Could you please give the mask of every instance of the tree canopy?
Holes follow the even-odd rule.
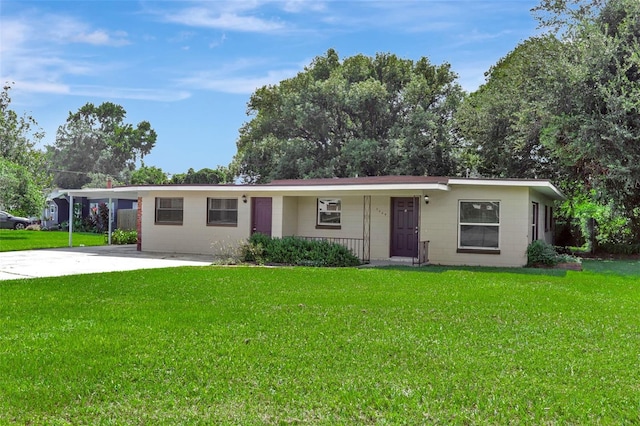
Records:
[[[486,83],[467,97],[456,113],[457,130],[465,142],[465,163],[474,173],[485,177],[508,178],[558,178],[560,171],[557,166],[555,157],[539,138],[548,117],[547,103],[553,102],[545,88],[550,84],[547,80],[548,70],[564,53],[564,45],[553,36],[547,35],[526,40],[503,58],[486,73]]]
[[[572,180],[580,183],[585,190],[593,190],[597,201],[607,205],[613,200],[614,204],[629,220],[629,224],[636,239],[640,239],[640,5],[637,0],[588,1],[565,1],[563,7],[551,10],[562,24],[562,34],[567,53],[560,58],[552,73],[554,85],[548,86],[555,95],[555,101],[548,104],[549,118],[541,135],[541,142],[552,150]]]
[[[414,175],[445,175],[455,173],[458,166],[456,158],[459,143],[452,130],[452,116],[464,94],[448,64],[432,65],[426,57],[416,61],[401,59],[392,54],[378,54],[374,57],[358,55],[341,60],[331,48],[324,56],[317,57],[303,72],[276,85],[260,87],[249,99],[248,112],[253,118],[241,128],[234,163],[235,169],[246,182],[263,182],[283,178],[339,177],[359,175],[407,174]]]
[[[234,179],[233,174],[228,168],[219,165],[216,169],[204,168],[197,171],[191,168],[185,173],[174,174],[168,183],[175,184],[216,184],[233,183]]]
[[[640,9],[638,0],[543,0],[535,12],[544,27],[550,30],[548,34],[526,40],[488,71],[486,84],[467,98],[456,114],[458,129],[466,144],[465,156],[473,160],[478,173],[486,176],[553,178],[572,198],[575,194],[583,205],[585,193],[592,202],[625,216],[636,240],[640,238]]]
[[[6,84],[0,94],[0,208],[8,210],[15,214],[22,215],[34,215],[39,213],[44,206],[44,198],[43,193],[50,183],[50,176],[45,165],[44,154],[36,147],[44,135],[34,118],[25,114],[21,116],[10,108],[11,100],[9,95],[10,85]]]
[[[169,179],[166,173],[161,170],[163,169],[153,166],[146,166],[143,161],[139,168],[132,172],[130,181],[132,185],[143,185],[148,184],[159,185],[168,183]]]
[[[97,107],[88,102],[75,113],[69,113],[66,123],[59,127],[55,144],[47,147],[49,160],[54,170],[55,182],[61,188],[79,188],[91,182],[90,173],[107,175],[118,181],[128,181],[127,174],[135,170],[135,161],[149,153],[154,146],[157,136],[148,121],[143,121],[135,126],[124,122],[126,112],[123,107],[106,101]]]

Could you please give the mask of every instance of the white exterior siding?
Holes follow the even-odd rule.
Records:
[[[526,264],[526,249],[531,240],[532,202],[539,203],[539,238],[552,243],[553,233],[550,217],[554,199],[561,199],[562,195],[525,181],[467,181],[459,179],[448,184],[431,184],[423,190],[407,186],[383,187],[362,185],[351,188],[328,184],[317,189],[312,186],[298,186],[284,189],[277,187],[237,186],[173,188],[169,187],[139,188],[137,193],[142,199],[142,251],[213,254],[216,247],[240,244],[251,235],[251,211],[253,197],[270,197],[272,201],[272,237],[293,236],[363,239],[364,216],[369,215],[369,259],[384,260],[390,257],[392,218],[392,197],[416,197],[420,221],[419,241],[429,241],[428,258],[430,263],[448,265],[521,266]],[[495,201],[500,202],[499,255],[475,250],[460,252],[458,245],[459,219],[459,205],[460,201]],[[208,197],[238,199],[237,226],[207,226]],[[158,198],[183,198],[183,223],[179,225],[155,224],[155,203]],[[341,202],[341,221],[339,229],[317,226],[318,198],[339,198]],[[365,197],[370,197],[370,210],[365,213]],[[424,202],[424,195],[429,195],[429,205]],[[241,202],[244,194],[248,202]]]
[[[296,197],[283,197],[283,213],[282,218],[283,222],[282,227],[282,236],[289,236],[298,235],[297,230],[299,214],[298,213],[299,199]]]
[[[390,255],[391,215],[391,197],[387,196],[371,196],[371,222],[370,245],[370,254],[371,260],[382,259],[388,259]]]
[[[526,249],[528,242],[528,205],[528,188],[491,187],[479,187],[465,188],[455,187],[449,192],[429,193],[430,201],[429,205],[421,204],[421,240],[429,240],[429,262],[435,264],[457,265],[520,266],[526,264]],[[461,201],[500,201],[499,254],[469,253],[458,253],[458,237],[459,203]]]
[[[320,197],[299,197],[298,202],[297,232],[294,235],[309,237],[359,238],[362,238],[363,216],[363,196],[342,196],[324,195]],[[317,228],[317,198],[339,198],[341,201],[341,220],[340,229]]]
[[[284,196],[273,196],[272,199],[272,225],[271,236],[281,238],[284,234],[283,235],[284,217]]]
[[[534,202],[538,203],[539,207],[538,214],[538,239],[543,240],[550,244],[554,244],[553,216],[555,209],[553,201],[539,193],[530,190],[529,224],[530,222],[528,241],[532,242],[531,225],[534,222],[532,217],[533,211],[531,204]],[[546,211],[547,217],[545,217],[545,209]]]
[[[248,238],[250,225],[250,203],[243,203],[239,196],[230,194],[170,192],[164,191],[160,193],[151,193],[143,197],[142,230],[142,250],[162,252],[213,254],[214,250],[213,243],[219,244],[236,244]],[[207,197],[238,198],[238,226],[207,226]],[[178,197],[184,200],[182,225],[175,225],[155,224],[155,197],[168,198]]]

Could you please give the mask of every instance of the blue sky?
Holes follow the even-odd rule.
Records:
[[[107,101],[122,105],[127,112],[127,123],[149,121],[158,134],[156,146],[144,161],[172,174],[229,164],[235,152],[239,127],[251,118],[246,115],[246,104],[254,89],[266,84],[274,84],[299,72],[317,56],[332,48],[343,58],[360,53],[371,56],[379,52],[390,52],[407,59],[426,57],[434,64],[448,62],[459,76],[459,83],[470,92],[484,82],[484,72],[524,40],[537,33],[537,24],[529,10],[539,2],[530,0],[312,1],[301,0],[193,1],[34,1],[0,0],[0,75],[2,82],[14,82],[11,92],[13,110],[33,116],[46,133],[44,144],[54,144],[56,129],[64,123],[70,111],[74,112],[88,102],[98,104]]]

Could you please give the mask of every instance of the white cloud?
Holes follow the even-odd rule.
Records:
[[[302,68],[288,68],[276,70],[270,70],[260,75],[253,75],[249,72],[245,72],[244,75],[238,75],[249,69],[248,65],[253,61],[240,61],[214,71],[200,71],[179,80],[179,83],[195,90],[208,90],[225,93],[236,94],[252,94],[256,89],[266,85],[271,85],[276,84],[283,80],[295,76]]]
[[[7,79],[12,83],[12,91],[17,93],[61,95],[118,99],[142,100],[164,102],[173,102],[187,99],[192,96],[190,92],[183,90],[147,89],[119,87],[113,87],[94,85],[72,85],[61,83],[38,80],[29,80]]]
[[[14,79],[16,80],[7,80],[13,82],[12,89],[16,92],[47,94],[53,94],[58,95],[62,94],[67,95],[70,93],[70,89],[68,85],[55,82],[31,80],[23,81],[25,80]]]
[[[226,34],[222,34],[222,35],[219,39],[211,41],[208,46],[211,49],[218,47],[223,45],[226,39]]]
[[[155,89],[126,88],[122,87],[95,86],[91,85],[79,85],[70,87],[70,95],[79,96],[85,96],[118,99],[142,100],[164,102],[173,102],[187,99],[191,96],[190,92],[186,91]]]
[[[283,2],[282,9],[287,12],[292,13],[297,13],[301,12],[305,10],[310,10],[316,12],[326,10],[326,3],[321,1],[307,0],[288,0]]]
[[[117,46],[123,46],[131,43],[127,39],[127,34],[123,32],[117,32],[111,35],[102,30],[96,30],[89,33],[81,32],[70,38],[70,40],[79,43],[84,43],[94,45]]]
[[[18,20],[13,20],[3,19],[0,28],[0,52],[6,52],[18,49],[21,46],[25,43],[28,38],[29,26],[25,23]]]
[[[74,50],[68,50],[68,45],[79,44],[87,44],[93,46],[117,46],[128,44],[127,33],[120,31],[107,31],[93,28],[89,25],[69,16],[48,14],[40,14],[32,9],[29,14],[4,16],[0,29],[2,58],[1,80],[15,82],[15,91],[33,94],[53,94],[57,95],[96,94],[85,91],[78,91],[73,84],[66,83],[70,78],[80,76],[85,77],[97,75],[121,66],[112,63],[97,64],[89,57],[80,55]],[[183,98],[184,94],[172,95],[160,98]]]
[[[244,16],[232,11],[219,11],[201,7],[185,8],[177,13],[167,13],[164,18],[166,21],[196,27],[211,28],[244,32],[270,32],[283,29],[284,25],[280,22],[266,20],[252,16]]]

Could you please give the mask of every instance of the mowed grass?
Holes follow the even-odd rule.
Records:
[[[437,267],[393,269],[316,269],[312,268],[208,267],[167,269],[0,282],[0,424],[439,424],[619,424],[640,422],[640,281],[638,275],[522,270],[471,270]]]
[[[0,252],[26,250],[66,247],[69,247],[69,236],[68,232],[60,231],[40,231],[18,230],[0,230]],[[72,237],[73,247],[83,246],[97,246],[105,244],[105,240],[104,235],[93,233],[78,233],[74,232]]]

